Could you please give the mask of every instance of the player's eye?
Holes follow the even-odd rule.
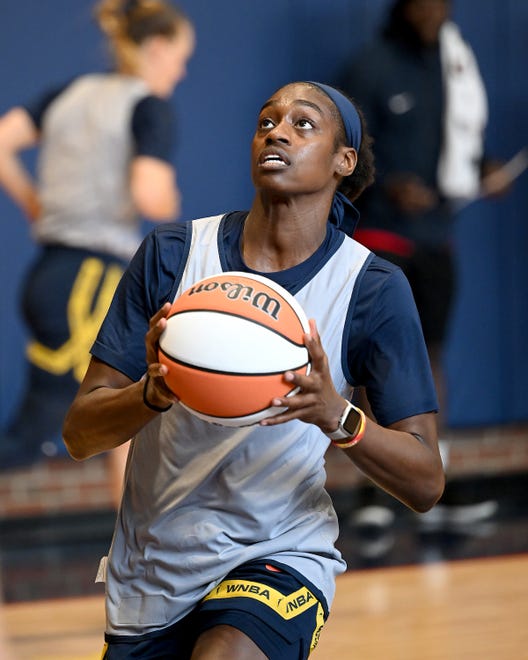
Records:
[[[260,118],[258,125],[258,129],[268,129],[273,127],[274,125],[273,121],[269,118]]]
[[[304,130],[310,130],[314,128],[314,123],[310,120],[306,118],[302,118],[298,120],[297,119],[296,125],[300,128]]]

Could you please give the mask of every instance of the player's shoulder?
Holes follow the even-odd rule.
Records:
[[[156,242],[161,244],[178,242],[185,239],[191,229],[192,220],[186,221],[176,221],[159,224],[152,229],[148,235]]]
[[[367,266],[367,271],[370,271],[372,273],[379,273],[381,277],[382,275],[389,276],[397,272],[402,272],[400,267],[384,258],[372,253],[371,258]]]
[[[146,93],[138,98],[134,107],[133,114],[133,121],[137,123],[152,121],[152,118],[161,119],[169,123],[173,123],[173,109],[169,100],[150,93]]]
[[[206,223],[217,221],[225,215],[220,213],[219,215],[209,216],[160,224],[153,228],[148,235],[152,241],[158,244],[162,248],[173,245],[176,243],[187,243],[191,238],[194,226],[208,224]]]
[[[399,298],[402,296],[407,297],[410,290],[408,281],[404,273],[400,267],[387,260],[372,253],[371,258],[367,261],[365,270],[361,281],[361,285],[360,289],[363,294],[372,298],[381,297],[391,299]]]
[[[54,101],[61,97],[79,79],[76,77],[58,82],[48,84],[46,88],[20,105],[27,111],[36,127],[40,130],[42,125],[45,114]]]

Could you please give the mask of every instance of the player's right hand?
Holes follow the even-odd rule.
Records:
[[[167,367],[159,362],[158,354],[159,346],[159,339],[167,324],[167,317],[171,307],[171,303],[167,302],[162,307],[149,321],[149,329],[145,335],[145,339],[148,381],[145,391],[145,395],[149,403],[160,408],[169,406],[178,400],[165,383],[164,377],[168,371]]]

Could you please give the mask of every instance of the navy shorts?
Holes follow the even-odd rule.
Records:
[[[57,245],[42,246],[26,276],[22,291],[22,308],[30,339],[26,351],[29,369],[26,389],[5,433],[13,447],[13,460],[15,465],[29,465],[47,456],[58,454],[67,454],[61,433],[65,415],[75,396],[89,364],[91,347],[110,304],[125,267],[124,262],[113,256],[77,248]]]
[[[260,561],[245,564],[228,574],[225,579],[206,596],[190,614],[168,628],[144,635],[125,637],[105,634],[106,643],[101,660],[166,660],[190,658],[195,643],[200,634],[216,625],[228,625],[238,629],[250,637],[270,660],[304,660],[316,646],[328,612],[323,596],[289,568],[276,563],[272,565]]]

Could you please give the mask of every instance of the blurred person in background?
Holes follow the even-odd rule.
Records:
[[[450,18],[452,3],[447,0],[396,0],[390,7],[382,34],[366,45],[346,69],[340,86],[361,104],[373,137],[377,174],[376,183],[364,194],[358,204],[362,220],[353,237],[377,254],[400,266],[409,279],[420,315],[440,401],[439,429],[441,438],[447,396],[442,376],[442,355],[456,287],[456,273],[453,249],[453,230],[457,209],[478,197],[500,195],[508,189],[509,179],[502,174],[501,163],[486,158],[484,143],[488,115],[487,96],[474,53]],[[457,502],[448,485],[442,504],[453,504],[449,512],[463,523],[490,516],[496,509],[496,502]],[[383,524],[392,521],[386,511],[374,506],[371,518]],[[445,465],[448,461],[448,446],[441,442]]]
[[[194,50],[195,36],[191,21],[176,7],[164,0],[103,0],[95,6],[95,17],[107,38],[115,63],[114,71],[82,75],[56,88],[48,87],[31,102],[11,108],[0,120],[0,185],[8,196],[18,205],[31,225],[31,235],[40,248],[25,278],[21,293],[21,307],[30,337],[26,352],[29,368],[27,387],[7,429],[0,437],[0,469],[4,471],[33,464],[63,451],[61,432],[64,415],[74,397],[89,362],[89,350],[124,269],[140,243],[142,218],[156,222],[173,221],[180,213],[180,196],[173,164],[174,120],[169,98],[186,73],[186,65]],[[120,495],[125,449],[110,453],[116,502]],[[21,160],[21,152],[38,144],[39,154],[36,182]]]

